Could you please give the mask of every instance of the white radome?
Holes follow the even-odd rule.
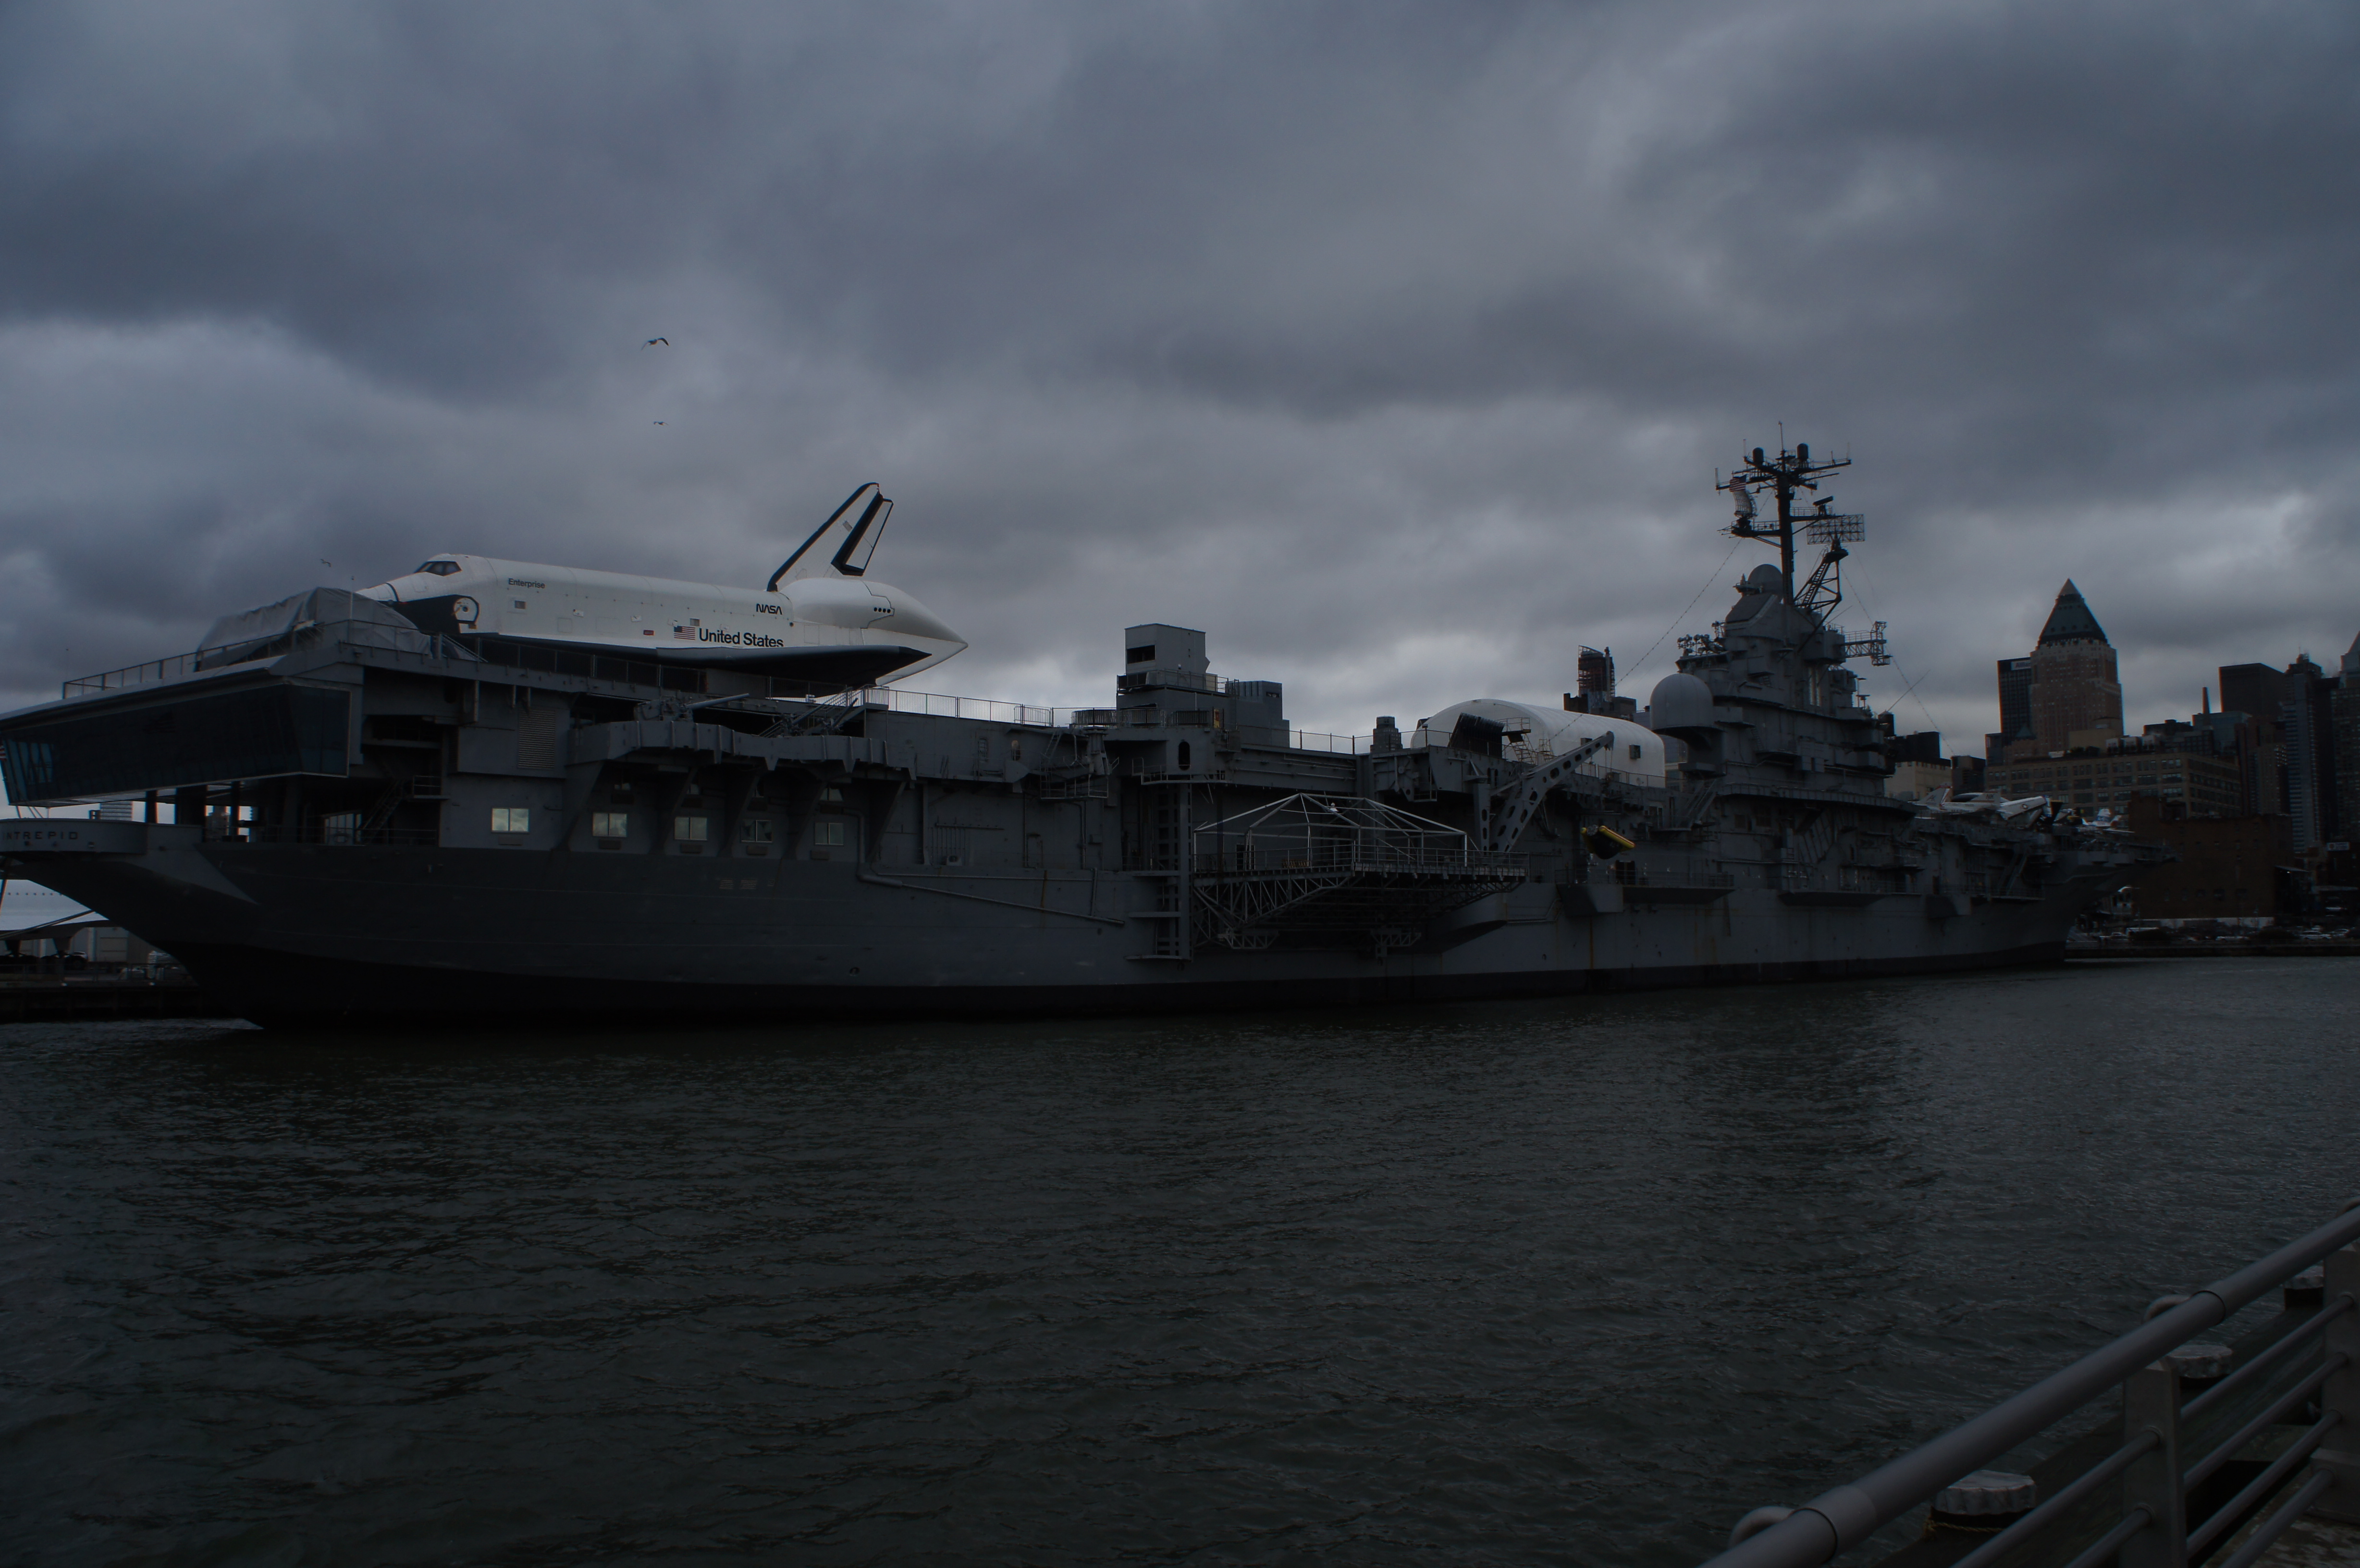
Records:
[[[1576,771],[1601,776],[1612,771],[1657,787],[1665,781],[1666,752],[1661,736],[1634,720],[1550,708],[1507,700],[1484,698],[1454,703],[1425,720],[1403,740],[1405,748],[1447,746],[1461,713],[1502,725],[1507,744],[1561,757],[1594,736],[1611,734],[1614,739],[1604,754],[1581,766]]]

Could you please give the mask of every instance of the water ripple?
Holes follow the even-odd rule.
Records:
[[[1843,1480],[2129,1325],[2152,1294],[2207,1278],[2331,1214],[2360,1174],[2339,1136],[2360,1110],[2360,1043],[2346,963],[2286,960],[2106,966],[1976,977],[1495,1006],[1195,1019],[664,1035],[299,1037],[191,1024],[0,1029],[0,1510],[24,1563],[1691,1563],[1740,1512]]]

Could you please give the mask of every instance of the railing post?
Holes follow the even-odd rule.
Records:
[[[2145,1509],[2148,1523],[2124,1541],[2118,1559],[2121,1568],[2186,1568],[2186,1527],[2180,1442],[2180,1380],[2177,1371],[2158,1361],[2133,1372],[2124,1382],[2125,1441],[2152,1430],[2160,1440],[2158,1445],[2133,1462],[2124,1472],[2124,1510]]]
[[[2342,1354],[2345,1363],[2332,1374],[2322,1391],[2322,1412],[2340,1418],[2313,1460],[2317,1470],[2333,1477],[2333,1486],[2311,1511],[2339,1521],[2360,1523],[2360,1310],[2340,1314],[2324,1332],[2324,1350],[2328,1358]],[[2322,1312],[2333,1307],[2346,1294],[2360,1304],[2360,1245],[2333,1252],[2325,1260]]]

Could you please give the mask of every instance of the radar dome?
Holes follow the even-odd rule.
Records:
[[[1710,687],[1697,676],[1677,671],[1665,677],[1654,687],[1650,701],[1650,725],[1657,734],[1669,734],[1687,740],[1692,734],[1701,736],[1716,735],[1713,695]]]
[[[1779,567],[1765,563],[1756,567],[1738,584],[1739,595],[1727,615],[1727,620],[1732,623],[1745,621],[1767,607],[1783,586],[1784,579]]]

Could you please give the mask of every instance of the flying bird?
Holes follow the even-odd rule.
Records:
[[[657,421],[653,421],[653,424],[657,426],[661,426],[666,422],[659,420]]]
[[[643,346],[669,346],[668,338],[658,337],[648,340]]]

